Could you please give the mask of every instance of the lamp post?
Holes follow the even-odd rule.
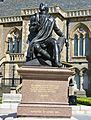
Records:
[[[8,44],[7,53],[13,52],[14,53],[14,42],[13,42],[11,34],[8,34],[8,43],[7,41]],[[14,87],[14,82],[15,70],[15,65],[13,63],[12,73],[12,77],[11,86]],[[13,62],[14,60],[14,55],[13,56]]]
[[[13,65],[13,70],[12,68],[13,72],[12,83],[12,87],[14,87],[14,81],[15,69],[15,65]]]
[[[14,35],[13,48],[13,61],[14,63],[14,53],[18,51],[14,48],[16,48],[16,42],[18,38],[18,33],[16,32],[15,31]],[[15,85],[14,81],[15,79],[15,65],[13,64],[13,70],[12,68],[13,73],[12,80],[12,87],[16,86]]]
[[[69,43],[68,39],[69,35],[68,36],[69,32],[69,21],[67,19],[66,25],[67,29],[66,33],[66,37],[68,44],[66,47],[66,62],[68,62],[68,51]]]

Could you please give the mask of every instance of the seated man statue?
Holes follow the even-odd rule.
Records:
[[[57,26],[56,23],[55,19],[48,13],[48,8],[47,4],[45,4],[41,3],[39,7],[40,12],[39,13],[35,13],[35,14],[31,16],[30,21],[29,32],[30,32],[28,36],[29,46],[27,52],[26,61],[30,61],[34,59],[34,55],[36,57],[40,64],[47,63],[46,61],[50,60],[49,61],[51,62],[51,66],[55,67],[59,67],[63,65],[61,64],[60,59],[60,53],[62,50],[64,43],[66,43],[66,39],[65,39],[63,34]],[[57,41],[56,39],[52,37],[53,29],[55,32],[59,37],[59,38]]]

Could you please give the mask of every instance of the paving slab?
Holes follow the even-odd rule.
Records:
[[[23,118],[14,118],[14,120],[79,120],[73,117],[69,118],[52,118],[48,117],[50,118],[37,117],[29,117],[25,118],[21,117]]]

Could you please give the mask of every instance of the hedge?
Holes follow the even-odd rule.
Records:
[[[83,98],[78,97],[77,100],[78,105],[79,104],[91,106],[91,97],[81,97]]]

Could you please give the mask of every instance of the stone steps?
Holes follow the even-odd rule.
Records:
[[[21,117],[23,118],[13,118],[16,117],[17,109],[16,105],[14,108],[14,105],[15,103],[12,104],[12,108],[10,104],[9,106],[9,103],[7,104],[0,104],[0,120],[3,120],[5,119],[2,119],[2,116],[6,116],[5,120],[73,120],[78,120],[76,118],[72,117],[70,118],[72,119],[62,118],[45,118],[37,117],[25,118]],[[82,114],[83,115],[84,114],[91,115],[91,106],[72,106],[72,112],[73,116],[77,114]]]
[[[72,114],[80,114],[78,113],[83,114],[90,114],[91,116],[91,106],[72,106]]]

